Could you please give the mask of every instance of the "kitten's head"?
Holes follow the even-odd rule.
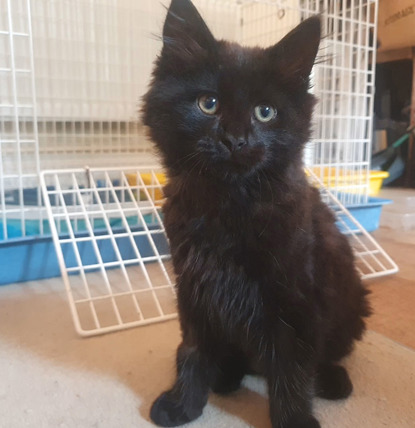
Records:
[[[205,172],[223,178],[250,174],[261,169],[271,169],[277,173],[300,159],[303,145],[309,138],[311,116],[315,98],[309,93],[309,77],[318,49],[320,38],[320,19],[314,16],[303,22],[275,45],[266,49],[258,48],[245,48],[233,43],[215,40],[205,23],[190,0],[172,0],[163,29],[163,48],[154,68],[152,84],[144,100],[143,118],[145,124],[149,126],[151,136],[161,153],[170,173],[178,173],[182,171]]]

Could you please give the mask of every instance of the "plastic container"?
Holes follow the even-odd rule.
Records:
[[[406,231],[415,230],[415,190],[411,189],[386,189],[382,191],[382,196],[390,197],[394,201],[393,205],[387,207],[382,214],[381,221],[381,226],[396,230]]]
[[[325,186],[329,188],[334,188],[343,187],[347,188],[347,193],[359,193],[362,191],[360,187],[353,190],[353,186],[357,184],[364,183],[365,177],[364,173],[359,174],[355,171],[342,171],[338,172],[337,168],[325,167],[323,171],[323,175],[322,180]],[[378,195],[383,183],[383,180],[389,177],[389,173],[385,171],[370,171],[369,180],[369,195],[374,197]],[[319,177],[321,177],[321,167],[313,168],[313,172]]]
[[[0,285],[56,277],[61,275],[52,236],[31,236],[22,238],[9,239],[0,243]],[[110,240],[101,240],[98,245],[102,259],[106,262],[118,260]],[[92,259],[93,264],[97,262],[94,258],[94,253],[91,242],[85,241],[80,241],[77,247],[85,264]],[[127,237],[117,238],[118,248],[124,260],[134,257],[134,253],[130,242]],[[134,237],[142,256],[153,255],[153,251],[147,237],[143,235]],[[168,254],[169,250],[167,242],[162,234],[152,236],[160,254]],[[73,249],[67,245],[64,252],[64,257],[68,266],[76,266],[77,263]],[[150,214],[144,216],[148,229],[156,227]],[[88,236],[86,229],[76,234],[76,238]],[[99,224],[95,224],[94,235],[100,235]],[[131,226],[132,231],[142,231],[143,227]],[[120,227],[112,231],[123,230],[120,219]],[[106,229],[103,222],[101,226],[103,233]],[[137,224],[131,219],[131,224]]]
[[[141,178],[148,189],[151,197],[154,201],[158,201],[163,200],[164,196],[161,190],[157,188],[152,191],[151,186],[156,184],[158,188],[159,186],[157,182],[155,184],[153,175],[149,173],[140,173]],[[137,186],[137,174],[130,173],[126,175],[128,182],[131,186]],[[165,174],[161,173],[156,174],[157,179],[162,186],[166,183],[166,178]],[[142,191],[140,194],[140,200],[147,200],[146,194]]]
[[[385,227],[396,230],[410,231],[415,229],[415,212],[411,213],[403,213],[396,211],[386,211],[386,210],[382,213],[381,222],[382,227]]]
[[[382,189],[383,180],[389,177],[389,172],[383,171],[370,171],[369,188],[369,195],[374,196],[378,195],[380,191],[381,187]]]
[[[351,206],[347,206],[348,210],[352,215],[368,232],[372,232],[378,229],[380,224],[380,219],[382,212],[382,208],[386,205],[390,204],[394,201],[387,199],[370,197],[367,203],[359,205]],[[342,216],[343,221],[353,230],[357,229],[356,228],[352,221],[348,217]],[[338,221],[338,226],[341,231],[345,233],[345,227]]]

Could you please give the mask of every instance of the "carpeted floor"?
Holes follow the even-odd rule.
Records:
[[[60,279],[0,287],[0,427],[15,428],[25,427],[36,428],[116,428],[151,427],[148,417],[149,408],[154,397],[171,383],[173,375],[173,364],[175,349],[179,341],[178,323],[173,321],[94,338],[82,339],[75,335]],[[368,332],[363,342],[358,345],[355,352],[346,362],[355,387],[352,397],[342,402],[315,401],[315,410],[324,427],[344,428],[371,427],[411,428],[415,426],[415,352],[373,332]],[[225,398],[212,395],[203,416],[191,425],[197,427],[241,427],[270,428],[264,382],[260,379],[247,377],[243,389],[231,396]]]
[[[369,284],[372,293],[370,298],[374,311],[368,322],[369,328],[411,348],[415,349],[415,255],[415,230],[399,232],[384,228],[380,228],[374,235],[388,253],[392,256],[400,268],[397,274],[374,279]]]

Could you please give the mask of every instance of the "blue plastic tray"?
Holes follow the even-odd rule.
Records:
[[[383,205],[389,204],[393,202],[392,200],[373,197],[369,197],[368,202],[364,204],[349,206],[346,207],[356,220],[369,232],[376,231],[379,227],[380,218]],[[346,216],[342,216],[343,221],[353,230],[357,228],[352,221]],[[337,223],[339,228],[343,232],[345,231],[345,227],[341,223]]]
[[[31,237],[21,238],[0,242],[0,285],[16,282],[20,282],[55,277],[60,276],[60,270],[51,236],[40,237],[35,235]],[[356,220],[369,232],[376,230],[379,226],[381,212],[383,205],[391,203],[391,200],[371,197],[367,204],[351,206],[347,207]],[[105,240],[100,243],[100,252],[105,262],[116,260],[110,240]],[[84,263],[94,263],[94,252],[90,243],[84,242],[78,247]],[[134,258],[133,251],[129,238],[121,238],[118,243],[123,259]],[[152,255],[152,250],[146,236],[136,237],[137,245],[144,255]],[[75,266],[76,262],[73,251],[68,244],[67,249],[63,248],[67,266]],[[164,238],[155,244],[160,248],[161,255],[169,252],[167,243]],[[28,224],[29,233],[38,234],[39,221]],[[351,229],[355,229],[354,224],[346,217],[342,218]],[[19,221],[13,227],[17,228],[13,236],[22,236],[18,229]],[[344,231],[344,226],[338,224],[339,229]]]
[[[61,274],[52,238],[51,236],[41,236],[12,239],[7,241],[0,242],[0,285],[56,277],[60,276]],[[80,241],[77,245],[83,265],[89,265],[98,263],[91,241]],[[116,261],[117,259],[112,243],[110,239],[96,240],[103,263]],[[115,237],[123,261],[136,258],[133,246],[128,237]],[[145,234],[133,237],[143,258],[155,255],[148,238]],[[62,246],[66,267],[77,266],[73,245],[69,243]],[[159,254],[169,254],[168,244],[163,234],[155,232],[152,236]],[[126,231],[121,228],[113,228],[114,234]],[[148,229],[158,229],[158,226],[149,224]],[[132,231],[144,230],[140,227],[131,227]],[[77,237],[86,236],[85,231],[76,235]],[[99,235],[100,231],[94,231],[95,235]]]

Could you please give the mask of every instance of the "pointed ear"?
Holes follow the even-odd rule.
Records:
[[[216,42],[211,32],[195,7],[190,0],[172,0],[165,21],[163,31],[163,52],[172,52],[184,56],[191,56],[199,53],[202,51],[210,51],[215,48]]]
[[[309,18],[301,23],[296,27],[275,45],[268,49],[269,54],[276,63],[278,63],[278,67],[282,75],[288,80],[293,81],[307,83],[318,51],[321,35],[321,24],[320,17],[316,15]]]

